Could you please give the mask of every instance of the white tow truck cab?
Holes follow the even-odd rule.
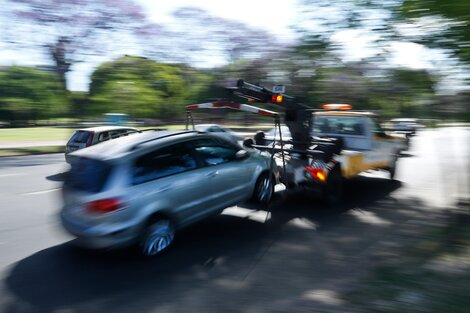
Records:
[[[342,110],[328,110],[313,113],[313,126],[312,135],[315,137],[328,137],[341,138],[343,143],[343,148],[340,154],[333,157],[341,166],[342,176],[346,178],[355,176],[362,172],[369,170],[382,169],[392,170],[391,174],[394,175],[395,165],[397,157],[401,151],[406,149],[407,143],[405,136],[394,136],[385,134],[376,120],[378,116],[371,112],[354,111],[341,109]]]

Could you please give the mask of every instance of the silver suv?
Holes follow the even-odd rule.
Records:
[[[121,246],[138,243],[144,255],[154,255],[168,247],[173,240],[175,231],[190,224],[220,212],[225,208],[252,198],[261,203],[268,203],[273,195],[276,174],[274,164],[269,156],[254,150],[247,151],[235,144],[212,135],[193,131],[178,132],[164,131],[153,131],[116,139],[69,154],[71,168],[64,183],[62,195],[64,204],[60,214],[62,223],[66,230],[77,237],[77,243],[92,248],[103,248]]]

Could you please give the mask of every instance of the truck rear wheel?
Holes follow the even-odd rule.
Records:
[[[341,169],[339,166],[335,166],[329,174],[323,191],[323,200],[327,206],[333,207],[337,205],[341,202],[343,193],[343,178],[341,173]]]
[[[396,166],[398,158],[399,157],[395,154],[392,159],[392,160],[388,169],[391,181],[395,179],[396,171]]]

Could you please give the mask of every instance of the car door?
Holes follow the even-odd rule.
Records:
[[[231,205],[239,201],[247,198],[247,194],[251,192],[252,182],[252,174],[255,169],[257,163],[248,157],[243,159],[237,159],[235,155],[241,148],[224,140],[216,138],[202,138],[191,142],[198,157],[203,167],[207,168],[206,177],[206,181],[210,188],[213,194],[212,202],[214,201],[218,209]]]
[[[204,177],[206,169],[198,167],[198,162],[191,149],[184,143],[179,143],[154,150],[143,155],[136,160],[133,167],[131,175],[132,187],[130,193],[134,200],[138,209],[148,207],[148,210],[162,210],[168,212],[175,220],[176,224],[185,224],[197,219],[207,208],[208,198],[212,197],[211,191],[206,184]]]

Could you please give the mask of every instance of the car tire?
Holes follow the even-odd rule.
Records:
[[[257,180],[252,198],[253,201],[260,204],[269,204],[271,201],[272,197],[274,193],[274,187],[273,178],[270,174],[265,173],[261,175],[260,176]]]
[[[341,173],[341,169],[339,166],[335,166],[328,175],[326,183],[324,187],[323,194],[323,200],[326,205],[330,207],[334,207],[341,203],[342,198],[343,194],[343,188],[344,180]]]
[[[142,238],[140,246],[142,254],[146,256],[154,256],[160,253],[169,247],[173,241],[175,233],[175,229],[170,220],[163,218],[159,218],[149,224],[145,229]]]

